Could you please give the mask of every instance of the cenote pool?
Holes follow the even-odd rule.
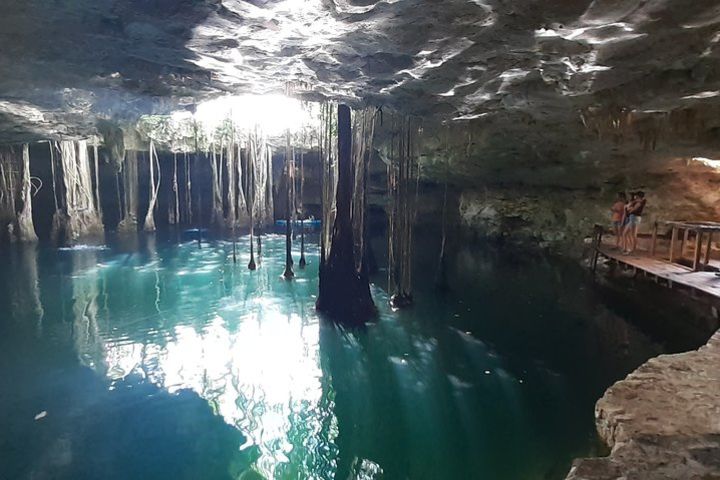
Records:
[[[239,265],[233,265],[230,242],[179,243],[144,236],[132,242],[111,242],[108,248],[6,250],[2,255],[0,341],[0,479],[16,479],[563,479],[573,457],[603,454],[594,432],[593,405],[607,387],[651,356],[677,347],[646,335],[627,319],[629,311],[609,301],[580,268],[541,257],[522,257],[485,246],[455,248],[450,268],[453,289],[443,295],[432,288],[432,249],[416,267],[416,305],[397,314],[388,309],[381,272],[372,291],[380,308],[379,321],[363,331],[345,332],[318,318],[314,308],[318,258],[315,245],[309,246],[308,265],[292,282],[282,281],[284,239],[269,235],[264,242],[260,269],[247,271],[248,237],[239,240]]]

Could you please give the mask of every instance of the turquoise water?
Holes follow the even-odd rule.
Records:
[[[317,286],[317,247],[309,246],[308,265],[291,283],[282,280],[284,245],[282,237],[266,237],[259,270],[247,271],[248,238],[239,241],[239,265],[232,264],[232,245],[226,242],[174,243],[149,237],[99,248],[10,250],[2,253],[0,343],[0,479],[479,479],[563,479],[573,457],[600,453],[592,418],[593,404],[607,386],[649,357],[669,348],[628,323],[626,311],[611,304],[579,269],[545,259],[523,258],[483,247],[454,248],[450,271],[453,288],[447,295],[436,292],[422,274],[425,263],[434,265],[430,246],[416,268],[416,306],[404,312],[390,312],[382,288],[372,286],[381,317],[364,331],[346,332],[319,318],[313,308]]]

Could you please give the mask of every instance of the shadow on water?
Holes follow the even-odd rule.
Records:
[[[307,248],[308,268],[297,270],[293,283],[282,280],[284,242],[280,236],[267,236],[257,272],[247,270],[249,238],[240,237],[238,265],[232,264],[232,243],[212,240],[175,244],[159,235],[114,240],[109,247],[20,248],[2,253],[0,303],[9,306],[0,321],[0,412],[0,456],[4,463],[0,478],[223,478],[309,479],[563,478],[573,457],[601,453],[593,425],[593,404],[606,388],[651,356],[676,348],[672,341],[661,342],[637,326],[657,312],[628,311],[607,299],[580,268],[545,257],[518,257],[517,253],[472,246],[455,248],[450,263],[451,290],[441,296],[432,290],[432,275],[416,274],[416,304],[406,311],[390,312],[385,294],[376,284],[372,290],[381,311],[378,321],[359,331],[346,331],[317,317],[314,310],[318,258],[316,248]],[[434,250],[433,244],[418,242],[419,257]]]

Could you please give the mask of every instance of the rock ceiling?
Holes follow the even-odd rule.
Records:
[[[490,122],[504,135],[494,141],[503,144],[514,139],[542,146],[552,131],[567,139],[567,129],[581,126],[580,112],[589,108],[626,108],[643,113],[715,105],[720,99],[720,3],[716,0],[381,0],[2,0],[0,16],[0,143],[91,133],[98,118],[129,122],[144,113],[159,113],[189,107],[199,100],[223,94],[282,92],[288,82],[295,82],[306,98],[336,98],[354,104],[368,102],[442,120]],[[713,132],[715,124],[703,126]]]

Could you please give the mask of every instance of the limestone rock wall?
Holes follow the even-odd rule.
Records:
[[[720,170],[697,161],[680,158],[648,165],[646,170],[611,171],[603,177],[601,173],[576,182],[576,187],[554,184],[542,184],[542,172],[528,178],[528,184],[514,183],[509,185],[491,184],[481,188],[465,188],[460,195],[459,212],[462,225],[484,237],[520,243],[529,243],[540,247],[580,253],[584,241],[591,233],[594,223],[610,226],[609,209],[618,191],[643,189],[648,201],[640,232],[650,232],[655,220],[720,220]]]
[[[612,449],[609,457],[576,460],[569,473],[567,480],[654,479],[720,479],[720,368],[720,332],[717,332],[706,345],[696,351],[653,358],[622,380],[613,385],[597,403],[595,413],[598,432],[602,438]]]

